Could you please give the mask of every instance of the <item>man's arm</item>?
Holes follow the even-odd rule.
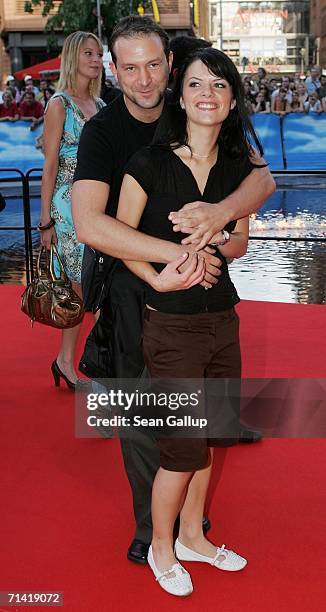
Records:
[[[215,242],[216,235],[231,221],[246,217],[257,210],[268,197],[275,191],[276,185],[267,166],[259,168],[254,168],[235,191],[220,202],[215,204],[209,204],[199,201],[187,204],[179,211],[170,213],[169,218],[174,225],[174,230],[189,234],[181,243],[185,244],[195,244],[197,249],[201,249],[207,244]],[[263,159],[257,156],[251,157],[253,163],[261,164],[265,163]]]
[[[73,184],[72,195],[72,210],[74,223],[78,240],[102,252],[123,260],[136,260],[140,262],[168,263],[173,262],[183,256],[185,252],[194,253],[195,249],[193,245],[184,246],[149,236],[138,231],[126,224],[105,214],[105,211],[110,189],[109,185],[101,181],[89,180],[78,180]],[[208,249],[200,253],[205,260],[205,281],[212,283],[220,274],[219,268],[222,262],[214,253],[213,249]]]
[[[105,214],[105,210],[110,188],[108,184],[100,181],[90,180],[78,180],[73,184],[72,195],[72,209],[74,223],[78,240],[83,243],[87,244],[100,251],[120,259],[157,262],[158,263],[168,263],[181,256],[185,251],[185,247],[143,234],[132,228],[128,225]]]

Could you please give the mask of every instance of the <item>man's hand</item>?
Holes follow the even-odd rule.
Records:
[[[190,254],[186,253],[176,260],[167,264],[160,274],[157,275],[152,285],[155,290],[161,292],[167,292],[172,291],[185,290],[197,284],[199,284],[204,280],[205,268],[205,260],[196,253]],[[187,261],[187,265],[185,271],[180,271]]]
[[[214,235],[224,228],[228,222],[228,218],[224,218],[223,209],[217,210],[220,213],[216,219],[216,206],[212,207],[212,204],[198,201],[185,205],[178,212],[170,212],[169,219],[174,225],[173,230],[182,232],[190,235],[182,240],[182,244],[191,244],[196,245],[196,250],[199,251],[212,241]]]

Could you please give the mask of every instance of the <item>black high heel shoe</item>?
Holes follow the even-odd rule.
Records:
[[[76,387],[76,383],[74,383],[66,377],[60,369],[58,365],[56,360],[54,360],[51,366],[51,369],[54,380],[55,386],[58,387],[60,386],[60,377],[64,380],[66,384],[69,389],[75,391]]]

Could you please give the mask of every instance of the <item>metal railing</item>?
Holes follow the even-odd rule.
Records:
[[[27,284],[32,280],[34,275],[33,268],[33,258],[32,231],[37,227],[32,227],[31,222],[30,199],[30,180],[41,181],[42,169],[38,168],[30,169],[25,175],[19,168],[0,168],[0,184],[4,183],[8,184],[13,183],[17,184],[17,180],[21,187],[23,210],[24,226],[0,226],[0,231],[24,231],[25,262],[26,274]],[[38,172],[39,176],[31,178],[32,172]],[[5,177],[1,176],[2,173],[7,173]],[[9,173],[17,175],[15,176],[8,176]]]
[[[31,221],[30,190],[30,183],[40,181],[42,177],[42,168],[32,168],[25,174],[20,170],[16,168],[0,168],[0,173],[15,173],[19,177],[8,177],[2,178],[0,174],[0,183],[13,183],[17,184],[17,179],[22,188],[22,195],[24,226],[0,226],[0,231],[24,231],[24,236],[25,262],[27,284],[34,278],[33,253],[32,232],[38,228],[32,225]],[[313,236],[302,237],[260,236],[249,236],[249,240],[262,241],[281,241],[304,242],[326,242],[326,237],[311,237]],[[297,171],[295,170],[281,170],[277,171],[273,171],[272,174],[285,176],[296,175],[307,175],[322,176],[326,178],[326,171],[318,170]],[[38,176],[30,176],[34,173],[38,173]]]

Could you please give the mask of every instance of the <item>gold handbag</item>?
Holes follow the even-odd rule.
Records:
[[[24,313],[29,316],[32,322],[36,321],[43,324],[62,329],[75,327],[82,321],[84,314],[84,307],[81,299],[72,288],[72,285],[66,274],[61,260],[58,253],[56,246],[52,243],[50,252],[50,256],[45,247],[41,248],[38,256],[36,276],[26,288],[21,299],[21,308]],[[56,257],[60,268],[60,277],[56,278],[54,270],[54,256]],[[42,256],[44,256],[46,261],[46,266],[42,268]]]

